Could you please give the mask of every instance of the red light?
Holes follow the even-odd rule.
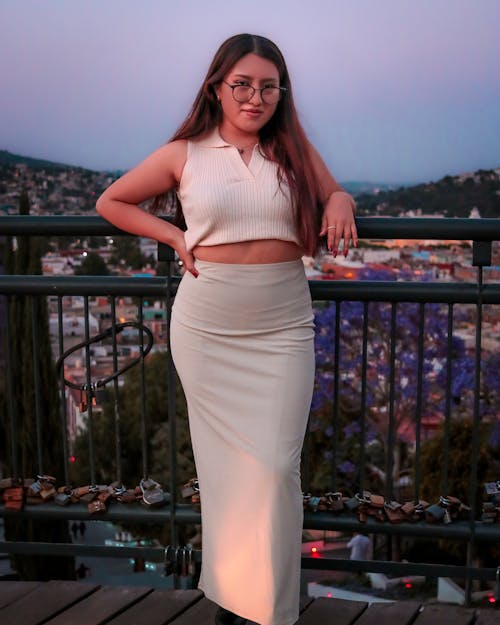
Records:
[[[76,462],[76,457],[73,455],[72,454],[69,458],[69,461],[72,463]]]
[[[326,595],[328,598],[332,598],[332,593],[328,592],[330,593],[326,593],[328,594]]]
[[[405,584],[405,588],[410,589],[412,588],[412,584],[408,582],[406,583]]]
[[[489,603],[493,603],[492,604],[496,603],[496,601],[494,597],[492,596],[491,595],[488,599]]]
[[[311,547],[311,557],[316,558],[321,558],[321,554],[318,548],[316,547]]]

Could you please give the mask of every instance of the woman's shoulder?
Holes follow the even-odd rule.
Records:
[[[164,153],[173,156],[185,156],[187,152],[188,144],[188,140],[184,139],[177,139],[169,142],[163,146]]]
[[[185,157],[194,149],[198,147],[211,147],[217,143],[217,138],[220,143],[220,139],[217,132],[211,131],[184,139],[176,139],[171,141],[164,146],[165,151],[168,155]]]
[[[177,180],[180,180],[186,162],[201,150],[205,148],[217,147],[223,144],[217,129],[208,131],[186,139],[174,139],[162,147],[164,159],[174,165]]]
[[[229,145],[221,138],[218,127],[209,129],[193,137],[188,140],[189,148],[192,146],[203,148],[222,147]]]
[[[150,169],[158,172],[163,178],[167,177],[175,183],[179,181],[185,164],[187,159],[187,142],[184,140],[175,140],[167,143],[156,149],[140,166],[148,165]]]

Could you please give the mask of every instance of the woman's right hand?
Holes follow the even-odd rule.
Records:
[[[185,241],[184,233],[179,229],[178,234],[176,233],[175,239],[171,245],[175,250],[183,267],[188,271],[196,278],[198,277],[199,273],[195,267],[195,260],[193,254],[187,250],[186,246]]]

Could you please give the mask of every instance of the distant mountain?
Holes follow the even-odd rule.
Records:
[[[67,170],[73,169],[84,170],[85,168],[60,163],[47,160],[23,156],[11,153],[5,150],[0,150],[0,166],[24,164],[28,167],[35,169]],[[85,170],[89,171],[93,170]]]
[[[438,181],[390,190],[356,194],[356,199],[359,215],[408,216],[435,215],[441,215],[445,217],[468,217],[472,214],[478,214],[484,218],[500,218],[500,168],[489,170],[484,170],[452,176],[446,176]]]
[[[500,168],[446,176],[437,181],[410,186],[402,184],[398,186],[385,183],[354,181],[343,182],[342,186],[356,197],[359,215],[409,216],[432,215],[442,215],[446,217],[467,217],[478,212],[481,217],[500,217]],[[0,149],[0,206],[4,203],[10,205],[11,201],[4,195],[16,190],[22,181],[18,178],[13,177],[12,166],[22,164],[32,171],[32,176],[40,176],[41,171],[50,172],[57,176],[57,172],[73,172],[71,190],[62,190],[61,185],[68,186],[68,182],[57,184],[55,179],[48,183],[49,191],[58,189],[66,195],[88,195],[88,190],[92,188],[97,195],[110,183],[110,177],[115,179],[125,172],[119,171],[99,172],[56,162],[17,155]],[[48,194],[40,190],[40,180],[36,184],[32,178],[30,183],[24,183],[26,188],[37,189],[40,196],[40,206],[57,212],[63,209],[61,194],[54,194],[52,200],[48,203]],[[81,210],[79,204],[72,207],[73,211]],[[69,206],[64,210],[72,210]]]
[[[402,183],[398,185],[394,184],[371,182],[343,181],[341,184],[343,188],[351,194],[356,196],[362,194],[375,194],[381,191],[386,191],[393,190],[402,186],[410,186]]]
[[[116,176],[109,172],[99,172],[56,162],[17,155],[6,151],[0,151],[0,214],[17,214],[19,194],[25,189],[29,195],[33,215],[77,215],[95,211],[95,201]]]

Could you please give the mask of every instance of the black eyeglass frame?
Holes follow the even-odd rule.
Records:
[[[222,82],[231,88],[232,92],[233,99],[237,102],[242,103],[249,102],[253,97],[258,90],[260,93],[260,97],[263,102],[267,104],[273,104],[277,103],[281,100],[282,96],[287,93],[287,87],[278,86],[267,86],[260,88],[256,88],[250,85],[235,84],[231,84],[224,80]],[[277,89],[279,92],[279,96],[276,102],[271,103],[266,101],[263,97],[263,91],[267,89]],[[234,89],[238,87],[242,87],[249,90],[251,94],[249,97],[244,100],[238,100],[235,96]]]

